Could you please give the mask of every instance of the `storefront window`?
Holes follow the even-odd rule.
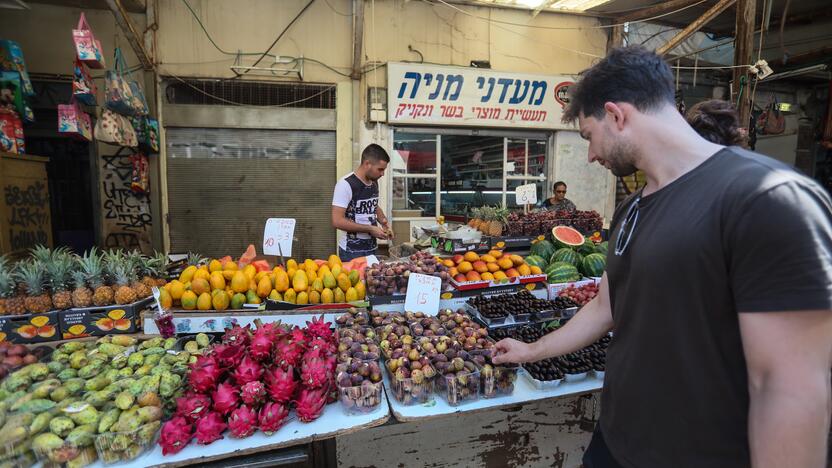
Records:
[[[408,133],[397,132],[395,136],[394,146],[394,150],[391,155],[391,164],[393,176],[412,174],[435,174],[437,165],[437,135],[430,134]]]
[[[430,217],[437,215],[437,177],[436,173],[438,157],[438,144],[439,138],[436,134],[396,132],[394,139],[394,147],[391,154],[392,194],[392,208],[394,212],[393,217]],[[418,210],[418,212],[405,212],[401,210]]]
[[[507,181],[506,198],[506,206],[510,209],[521,209],[522,211],[523,206],[516,203],[515,189],[519,186],[534,183],[537,189],[537,198],[538,202],[542,200],[544,196],[544,181],[539,180],[525,180],[515,179]]]
[[[502,201],[504,137],[469,135],[443,135],[441,141],[442,211],[448,215],[465,215],[470,208],[478,207],[488,204],[498,204]]]
[[[434,216],[436,208],[436,178],[393,177],[393,181],[392,194],[393,210],[421,210],[421,213],[412,213],[407,216],[409,217]]]

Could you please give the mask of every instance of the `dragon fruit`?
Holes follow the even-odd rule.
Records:
[[[222,371],[213,357],[198,356],[196,362],[191,365],[191,369],[189,375],[189,381],[192,389],[197,392],[202,393],[210,392],[216,385],[217,381],[221,375]]]
[[[257,413],[247,406],[243,405],[232,412],[228,420],[228,427],[232,436],[239,438],[244,438],[252,435],[257,430],[258,417]]]
[[[243,385],[246,383],[260,380],[263,373],[263,367],[256,361],[247,356],[242,360],[233,373],[234,378],[238,385]]]
[[[222,433],[227,427],[224,417],[220,413],[213,411],[207,411],[196,423],[195,437],[198,444],[206,445],[223,438]]]
[[[283,404],[272,402],[268,402],[260,409],[259,416],[259,428],[267,435],[271,435],[283,426],[286,422],[289,412],[287,408]]]
[[[313,358],[303,361],[301,371],[301,381],[306,387],[314,389],[326,386],[331,377],[332,371],[331,373],[330,366],[325,359]]]
[[[213,393],[213,409],[223,415],[227,415],[232,411],[237,408],[239,401],[239,391],[231,383],[221,383]]]
[[[314,351],[320,352],[324,354],[328,354],[335,353],[337,349],[335,342],[318,337],[316,337],[308,342],[308,349],[307,354]]]
[[[287,370],[280,367],[275,367],[265,372],[265,378],[268,394],[273,401],[280,403],[288,403],[294,395],[297,383],[294,377],[294,370],[290,365]]]
[[[251,340],[249,348],[249,355],[254,359],[261,362],[267,360],[271,355],[274,345],[273,340],[274,334],[271,327],[267,328],[265,327],[258,328]]]
[[[212,355],[216,360],[218,364],[222,369],[226,370],[235,368],[240,362],[245,354],[245,350],[244,346],[236,344],[220,344],[213,347]]]
[[[331,327],[331,323],[325,321],[323,314],[319,317],[313,317],[312,322],[306,322],[306,332],[309,340],[316,338],[321,338],[327,341],[331,340],[333,336],[333,331]]]
[[[296,342],[287,342],[279,345],[278,346],[275,358],[275,362],[277,362],[279,366],[285,369],[292,367],[299,367],[301,361],[305,350],[303,346]]]
[[[205,414],[210,411],[211,405],[211,400],[208,395],[189,392],[176,399],[177,408],[176,411],[176,415],[185,417],[190,422],[195,422]]]
[[[241,386],[240,390],[242,399],[245,404],[251,407],[256,408],[260,406],[265,398],[266,394],[266,387],[261,381],[252,381]]]
[[[296,412],[299,420],[303,422],[311,422],[319,417],[326,403],[328,388],[314,389],[303,388],[295,401],[296,405]]]
[[[176,416],[164,424],[162,428],[159,443],[162,448],[162,455],[175,454],[182,450],[190,441],[193,435],[193,428],[189,421],[184,417],[180,416]]]
[[[251,335],[251,328],[249,324],[244,327],[235,324],[235,325],[228,329],[227,328],[222,340],[223,343],[228,343],[235,344],[247,347],[249,343]]]

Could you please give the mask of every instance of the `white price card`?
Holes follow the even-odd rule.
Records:
[[[366,256],[367,266],[372,266],[379,263],[379,261],[375,255],[368,255],[370,256]]]
[[[264,255],[282,255],[288,257],[292,256],[292,245],[296,220],[288,218],[269,218],[266,223],[264,231],[263,242],[263,251]]]
[[[517,187],[515,191],[516,203],[518,205],[537,204],[537,189],[536,184],[532,183],[533,184],[528,184]]]
[[[439,308],[440,293],[442,285],[441,278],[423,274],[413,273],[409,275],[404,309],[405,311],[420,312],[432,315],[437,315]]]

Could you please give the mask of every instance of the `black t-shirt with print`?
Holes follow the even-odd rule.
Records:
[[[775,160],[735,147],[722,150],[666,187],[638,200],[638,219],[624,253],[615,254],[620,225],[638,193],[621,204],[613,220],[607,266],[615,335],[609,348],[602,400],[601,431],[618,463],[631,468],[734,468],[750,466],[747,424],[749,402],[746,367],[738,324],[739,313],[832,309],[832,203],[829,196],[818,184]]]
[[[379,198],[378,183],[374,181],[369,186],[352,173],[339,180],[335,187],[332,204],[345,209],[345,218],[356,223],[366,225],[377,225],[376,210],[378,206]],[[368,233],[347,232],[345,237],[340,240],[339,244],[342,249],[351,252],[370,252],[377,248],[377,240]]]

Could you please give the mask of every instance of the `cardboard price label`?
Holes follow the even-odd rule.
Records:
[[[536,184],[532,183],[533,184],[528,184],[517,187],[515,191],[516,203],[518,205],[537,204],[537,193]]]
[[[413,273],[409,275],[404,310],[406,311],[421,312],[432,315],[437,315],[439,308],[440,293],[442,285],[441,278],[423,274]]]
[[[282,255],[288,257],[292,255],[292,251],[293,235],[296,223],[296,219],[284,218],[269,218],[266,223],[264,231],[263,242],[263,251],[264,255]]]

